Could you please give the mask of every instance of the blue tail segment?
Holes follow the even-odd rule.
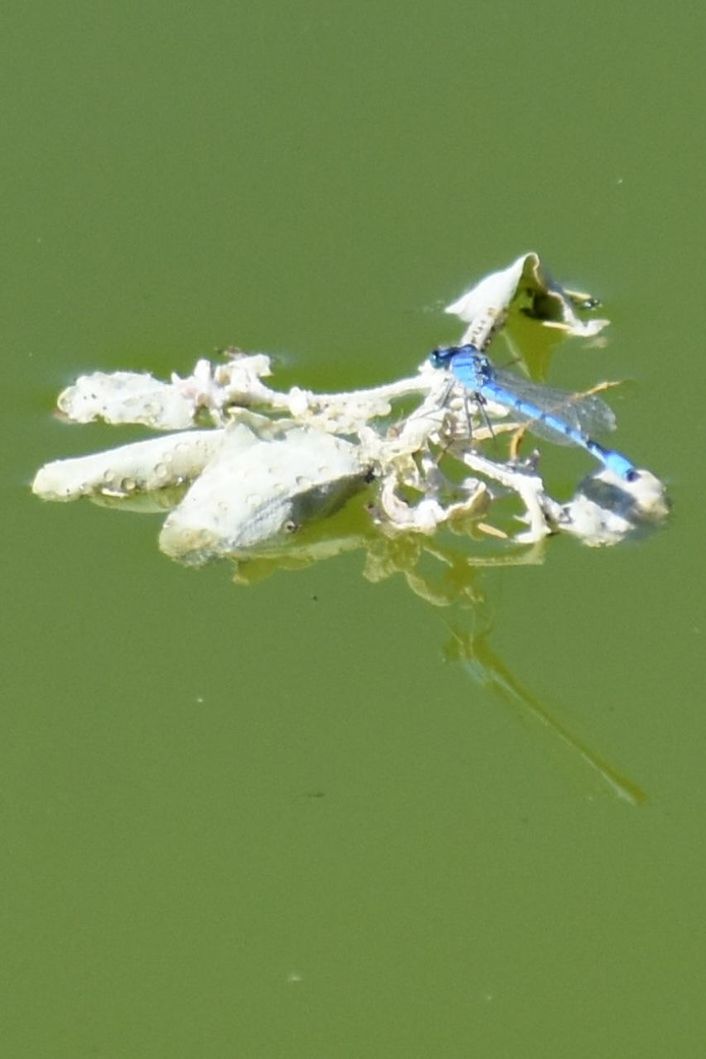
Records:
[[[610,471],[629,482],[637,476],[637,469],[627,457],[616,451],[604,447],[590,437],[588,431],[611,430],[615,425],[615,418],[609,407],[599,398],[593,395],[578,397],[567,392],[534,384],[512,373],[495,368],[487,357],[474,346],[468,345],[436,349],[429,357],[434,367],[449,370],[479,404],[489,401],[507,408],[534,433],[555,443],[576,445],[587,451]]]

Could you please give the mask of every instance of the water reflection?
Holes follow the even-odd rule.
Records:
[[[635,807],[646,801],[646,793],[593,750],[553,715],[547,706],[524,684],[515,676],[509,667],[493,650],[489,642],[489,629],[482,632],[472,631],[462,631],[450,626],[451,637],[445,647],[445,655],[449,660],[462,662],[464,668],[474,682],[511,705],[530,715],[574,752],[593,770],[597,772],[615,794]]]
[[[360,529],[295,544],[277,556],[272,555],[235,562],[233,580],[238,585],[251,585],[280,570],[300,569],[315,562],[351,551],[363,551],[365,558],[363,572],[366,579],[375,583],[400,575],[418,598],[438,608],[455,608],[455,622],[445,622],[449,635],[443,649],[446,660],[461,664],[473,682],[489,694],[532,718],[595,772],[616,796],[634,806],[642,805],[647,798],[644,791],[560,721],[548,704],[533,692],[494,649],[491,643],[493,624],[492,608],[481,583],[484,570],[488,568],[542,564],[547,547],[543,542],[521,550],[487,555],[487,542],[483,543],[483,554],[473,555],[468,550],[417,534],[387,537],[371,532],[369,524],[361,522]]]

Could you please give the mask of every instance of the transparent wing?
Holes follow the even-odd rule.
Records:
[[[599,397],[593,394],[581,395],[531,382],[511,372],[497,369],[493,373],[493,381],[510,395],[518,398],[520,402],[535,406],[542,413],[556,416],[575,429],[587,434],[602,433],[615,430],[616,418],[611,408]],[[536,420],[536,416],[530,411],[513,406],[512,402],[507,402],[519,419],[528,423],[533,432],[556,442],[562,440],[549,424]],[[566,443],[571,443],[570,438],[565,438]]]

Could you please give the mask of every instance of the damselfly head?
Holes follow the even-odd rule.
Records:
[[[441,347],[432,351],[428,358],[433,367],[441,369],[445,369],[449,368],[451,360],[458,351],[458,347]]]

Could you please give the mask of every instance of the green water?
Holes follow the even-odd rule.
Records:
[[[704,1038],[704,621],[699,502],[703,480],[701,281],[703,274],[703,13],[672,5],[568,7],[558,3],[315,4],[88,4],[13,5],[3,18],[2,352],[8,398],[3,423],[5,511],[3,684],[0,783],[2,814],[2,1054],[13,1057],[320,1059],[571,1059],[701,1057]],[[185,571],[157,553],[158,521],[80,505],[41,505],[27,486],[40,463],[140,434],[62,425],[50,416],[57,391],[83,369],[189,370],[196,358],[231,343],[281,354],[282,382],[325,388],[366,385],[411,371],[431,347],[460,333],[440,309],[483,273],[535,248],[563,281],[595,292],[613,323],[605,349],[561,348],[550,381],[573,388],[607,377],[635,380],[618,398],[619,448],[667,480],[676,506],[667,530],[639,544],[599,551],[551,540],[542,565],[480,571],[473,586],[476,603],[436,609],[411,592],[402,577],[365,581],[362,552],[237,588],[226,565]]]

